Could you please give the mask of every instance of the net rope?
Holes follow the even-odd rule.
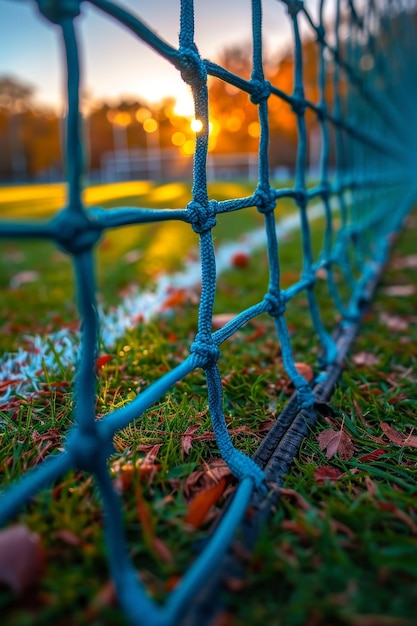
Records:
[[[415,115],[412,95],[415,85],[410,78],[410,57],[416,53],[412,19],[413,2],[389,0],[319,2],[316,20],[302,0],[280,0],[286,6],[293,33],[294,81],[292,93],[286,93],[265,79],[263,65],[261,0],[252,0],[253,63],[250,79],[244,79],[216,63],[201,58],[194,37],[194,0],[181,0],[179,47],[169,45],[134,15],[109,0],[84,0],[128,29],[178,70],[194,96],[195,116],[203,123],[203,130],[196,134],[191,202],[183,209],[153,209],[122,207],[115,209],[85,208],[81,199],[83,151],[79,106],[80,77],[76,19],[82,9],[82,0],[35,0],[43,17],[60,27],[65,52],[68,98],[66,157],[68,191],[67,204],[47,223],[0,221],[0,238],[49,239],[70,256],[74,265],[79,315],[82,325],[81,347],[74,383],[74,424],[67,438],[64,451],[52,455],[1,495],[0,524],[6,524],[35,494],[73,468],[93,474],[100,492],[105,516],[104,532],[109,566],[121,606],[130,624],[174,625],[229,546],[254,490],[267,491],[262,468],[233,446],[223,412],[223,391],[218,363],[223,343],[254,317],[267,312],[274,320],[284,365],[296,389],[299,406],[306,409],[314,404],[313,390],[295,366],[285,312],[295,295],[305,293],[313,327],[322,348],[322,368],[338,357],[335,342],[325,326],[316,293],[318,274],[324,269],[331,299],[346,326],[358,320],[366,286],[387,258],[393,234],[399,230],[416,197],[412,155],[415,139],[411,123]],[[199,367],[205,371],[209,409],[219,452],[239,481],[231,503],[211,539],[161,607],[151,599],[137,574],[127,549],[122,518],[122,503],[112,484],[108,466],[114,435],[140,416],[178,382]],[[100,329],[95,298],[96,288],[94,249],[106,229],[176,219],[187,223],[200,236],[201,290],[197,328],[187,359],[146,388],[128,404],[96,420],[96,361]],[[258,109],[260,129],[257,185],[250,196],[220,201],[210,199],[207,186],[207,160],[209,133],[209,77],[214,77],[247,93]],[[240,313],[220,329],[211,331],[216,289],[216,259],[212,233],[218,215],[242,210],[254,206],[264,217],[269,265],[269,286],[262,300]],[[286,102],[296,117],[298,142],[294,186],[285,189],[272,186],[268,152],[270,128],[268,101],[274,97]],[[276,209],[283,199],[290,198],[298,208],[302,241],[302,270],[300,279],[285,290],[281,288]],[[306,99],[303,67],[304,57],[300,26],[301,19],[315,39],[318,62],[318,102]],[[321,135],[319,182],[310,188],[307,183],[308,137],[306,115],[314,115]],[[322,249],[318,256],[313,253],[308,210],[318,200],[323,206],[324,224]],[[341,295],[335,274],[340,272],[352,293],[347,303]],[[372,67],[365,72],[359,67],[365,54],[372,59]],[[325,9],[334,9],[329,25]],[[325,95],[330,86],[333,95],[331,103]]]

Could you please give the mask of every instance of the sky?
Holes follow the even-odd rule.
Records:
[[[189,89],[183,82],[177,70],[124,28],[87,2],[82,5],[82,16],[76,20],[82,54],[82,71],[83,89],[90,99],[112,101],[124,96],[137,96],[149,102],[157,102],[166,96],[174,96],[178,101],[178,112],[192,113],[192,104]],[[39,13],[34,0],[0,0],[0,76],[12,75],[33,86],[37,103],[62,107],[65,76],[63,69],[59,28],[48,23]],[[201,55],[214,61],[226,47],[251,40],[251,0],[195,0],[195,38]],[[117,0],[118,4],[131,11],[174,47],[178,47],[179,17],[179,0]],[[274,0],[264,0],[263,6],[265,46],[271,52],[283,50],[291,39],[290,23],[283,4]]]

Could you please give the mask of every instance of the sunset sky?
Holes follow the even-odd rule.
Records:
[[[83,6],[83,15],[78,21],[80,40],[83,57],[83,70],[84,84],[89,97],[95,99],[116,99],[122,96],[138,96],[155,103],[168,95],[176,96],[179,111],[191,113],[189,92],[175,69],[122,27],[86,2]],[[64,76],[61,63],[62,55],[57,27],[51,27],[39,14],[33,0],[0,0],[0,76],[13,75],[35,87],[36,100],[40,103],[47,103],[56,107],[61,105]],[[196,28],[196,41],[202,56],[214,60],[225,47],[242,42],[249,42],[251,38],[251,0],[195,0]],[[119,4],[139,16],[155,31],[173,46],[177,47],[179,26],[179,0],[119,0]],[[263,4],[265,44],[269,52],[277,52],[285,48],[290,39],[289,21],[283,4],[274,0],[265,0]],[[308,5],[316,5],[317,1],[311,0]]]

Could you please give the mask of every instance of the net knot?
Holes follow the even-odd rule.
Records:
[[[232,448],[229,453],[224,454],[224,459],[232,473],[241,481],[246,478],[249,478],[253,483],[256,489],[262,492],[266,492],[265,479],[265,474],[255,461],[240,451]]]
[[[217,201],[212,200],[205,204],[203,204],[194,200],[187,205],[187,213],[189,221],[193,229],[197,234],[201,234],[213,228],[216,224],[216,219]]]
[[[257,210],[261,213],[265,214],[274,211],[276,204],[276,198],[275,193],[273,189],[269,187],[267,189],[258,187],[255,193],[256,202]]]
[[[293,111],[296,115],[300,116],[304,115],[306,108],[306,101],[303,97],[297,96],[293,96],[291,107]]]
[[[207,72],[206,67],[200,56],[196,47],[195,46],[179,50],[179,68],[183,79],[187,84],[192,85],[198,83],[205,83],[207,79]]]
[[[252,80],[251,85],[252,89],[250,99],[253,104],[259,104],[263,101],[267,100],[271,93],[271,83],[266,80],[260,81],[262,80]]]
[[[294,197],[297,204],[300,208],[305,208],[307,204],[307,194],[305,190],[304,189],[296,188],[295,191]]]
[[[60,212],[57,216],[53,218],[51,223],[55,226],[55,240],[58,246],[64,251],[72,255],[76,254],[93,247],[96,242],[100,239],[102,231],[102,227],[96,218],[90,218],[82,212],[75,212],[71,211],[67,208]]]
[[[312,390],[308,384],[306,384],[297,388],[297,400],[299,405],[301,409],[308,409],[314,406],[315,398],[314,394]]]
[[[298,13],[298,12],[302,10],[304,6],[304,4],[303,0],[284,0],[287,6],[287,9],[288,13],[291,17],[295,17]]]
[[[73,19],[80,14],[80,8],[82,0],[36,0],[41,14],[53,23],[60,24],[64,18],[68,18]]]
[[[315,272],[314,272],[312,268],[308,268],[302,272],[302,277],[301,275],[302,280],[306,282],[308,284],[308,288],[314,286],[317,281],[317,277]]]
[[[77,429],[72,432],[69,436],[66,449],[71,456],[76,467],[81,470],[93,473],[96,471],[101,462],[105,462],[106,458],[114,452],[113,444],[101,436],[98,430],[91,432],[87,432]]]
[[[278,292],[274,291],[270,291],[265,295],[264,300],[267,306],[267,312],[273,317],[280,317],[285,313],[286,309],[286,293],[282,290]]]
[[[220,355],[220,351],[218,347],[214,342],[211,336],[212,335],[204,336],[197,332],[195,339],[190,348],[190,353],[199,355],[203,360],[202,366],[212,366],[216,364],[219,359]]]

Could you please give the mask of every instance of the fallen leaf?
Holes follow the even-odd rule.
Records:
[[[22,593],[36,582],[42,569],[44,562],[44,554],[41,545],[39,535],[33,532],[23,524],[19,524],[0,531],[0,582],[8,586],[18,595]]]
[[[311,366],[305,363],[301,362],[296,362],[295,365],[296,368],[298,373],[304,377],[307,381],[307,382],[311,382],[314,378],[314,374],[313,370]]]
[[[232,477],[230,470],[225,462],[221,459],[217,459],[209,465],[205,464],[203,469],[197,470],[191,473],[184,482],[183,489],[185,497],[189,500],[198,492],[206,490],[219,482],[223,478],[229,481]]]
[[[161,311],[165,311],[169,309],[177,307],[181,305],[185,302],[187,293],[185,289],[173,289],[172,291],[164,301],[161,305]]]
[[[402,317],[398,316],[390,315],[386,313],[382,313],[380,316],[380,321],[390,330],[395,332],[400,331],[404,331],[409,328],[409,324],[407,320]]]
[[[356,365],[360,366],[361,365],[371,366],[376,365],[379,363],[380,359],[373,354],[372,353],[364,352],[360,352],[354,355],[353,354],[352,360],[355,364]]]
[[[193,440],[193,436],[200,426],[199,424],[195,424],[188,427],[182,438],[181,445],[182,459],[188,455],[191,449]]]
[[[212,506],[217,503],[224,491],[226,486],[226,480],[223,476],[218,483],[207,489],[198,493],[190,503],[188,509],[187,513],[184,519],[185,523],[197,529],[203,524]]]
[[[353,456],[354,448],[351,439],[344,429],[343,428],[343,423],[340,430],[336,431],[330,428],[323,431],[318,435],[319,447],[322,451],[326,449],[326,458],[331,459],[337,454],[342,460],[348,460]]]
[[[155,529],[155,522],[151,513],[149,504],[145,501],[141,486],[138,484],[136,492],[136,508],[137,514],[142,526],[143,538],[145,543],[150,551],[161,560],[169,564],[173,564],[173,557],[171,552],[168,547],[160,538],[156,536]]]
[[[383,448],[379,448],[369,453],[358,458],[358,461],[364,463],[377,460],[380,456],[386,453],[386,452]]]
[[[16,385],[22,382],[22,379],[8,379],[0,382],[0,393],[7,392],[10,386],[11,387]]]
[[[379,423],[381,428],[385,434],[391,442],[401,446],[417,448],[417,436],[413,436],[412,434],[406,435],[398,431],[385,422],[380,421]]]
[[[411,284],[406,285],[394,285],[386,287],[383,291],[385,295],[397,297],[405,297],[410,296],[415,294],[417,290],[415,285]]]
[[[96,373],[100,372],[104,365],[108,363],[113,357],[110,355],[104,355],[97,357],[95,361],[95,367]]]
[[[327,480],[334,481],[338,480],[344,473],[342,470],[330,466],[322,465],[323,466],[318,466],[314,472],[314,478],[318,483],[322,483]]]

